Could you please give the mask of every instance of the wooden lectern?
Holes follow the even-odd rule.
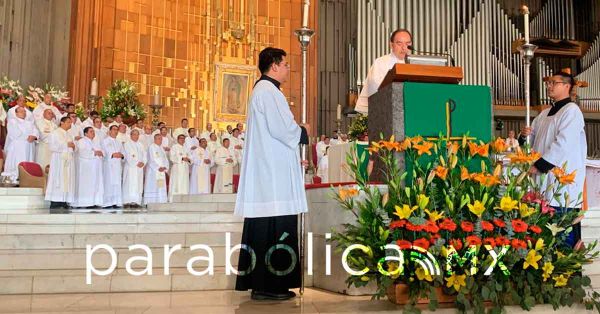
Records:
[[[396,64],[389,72],[377,92],[369,97],[368,120],[368,132],[370,141],[379,141],[381,136],[387,139],[393,134],[397,140],[407,137],[422,136],[426,138],[436,138],[440,137],[451,140],[467,134],[480,140],[487,141],[491,140],[492,132],[492,110],[491,91],[489,86],[479,86],[457,85],[463,78],[462,67],[452,67],[406,64]],[[381,180],[380,164],[376,161],[370,180]],[[400,166],[404,166],[403,154],[399,154],[398,159]]]
[[[412,82],[435,83],[458,84],[463,78],[463,71],[462,67],[452,67],[440,66],[426,65],[404,64],[398,63],[390,70],[380,85],[379,90],[380,90],[391,83],[396,82],[404,82],[408,81]]]

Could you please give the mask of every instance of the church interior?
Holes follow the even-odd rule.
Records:
[[[406,309],[402,303],[371,299],[377,285],[350,286],[338,252],[330,252],[332,230],[356,222],[356,217],[342,211],[331,195],[360,180],[348,172],[347,153],[357,149],[362,153],[383,134],[437,136],[476,136],[488,141],[500,138],[519,149],[519,133],[556,102],[546,89],[557,71],[575,78],[570,97],[582,113],[586,141],[584,202],[587,210],[581,224],[581,239],[589,244],[600,237],[600,0],[0,0],[0,313],[371,313],[395,313]],[[301,264],[302,288],[294,289],[299,297],[281,302],[259,302],[247,292],[235,291],[236,277],[230,273],[241,253],[230,250],[242,240],[244,218],[234,215],[244,153],[252,150],[246,146],[253,90],[263,75],[258,68],[260,52],[271,46],[285,50],[290,76],[280,89],[296,122],[308,133],[300,155],[308,162],[304,176],[308,213],[302,215],[301,239],[315,248],[306,252],[310,267]],[[94,131],[103,155],[135,159],[125,144],[136,133],[143,156],[156,143],[169,169],[177,145],[188,150],[184,193],[174,193],[179,178],[174,170],[149,187],[165,193],[147,198],[144,190],[126,192],[127,184],[139,184],[146,190],[151,156],[141,159],[140,180],[124,179],[126,163],[119,164],[119,190],[136,195],[116,201],[76,199],[57,201],[50,195],[56,184],[79,191],[106,190],[114,166],[104,161],[104,179],[99,179],[87,164],[77,164],[75,173],[52,174],[54,130],[62,126],[63,116],[80,129],[71,139],[86,138],[87,129]],[[411,56],[434,56],[445,68],[432,66],[439,77],[451,77],[449,68],[458,69],[460,78],[422,95],[410,79],[386,78],[392,98],[383,93],[385,83],[370,97],[369,123],[356,106],[376,59],[389,54],[397,29],[409,31]],[[36,147],[46,146],[47,157],[43,160],[32,151],[28,158],[14,157],[18,135],[11,133],[11,118],[22,131],[30,114]],[[196,243],[212,247],[211,260],[195,260],[196,269],[213,268],[209,276],[189,273]],[[591,288],[600,287],[600,263],[596,256],[582,271],[591,277]],[[451,94],[462,88],[472,87],[473,95],[435,97],[441,91]],[[105,148],[113,130],[115,140],[123,139],[120,152]],[[402,110],[398,119],[395,87],[403,82]],[[208,159],[205,170],[194,170],[197,146],[208,154],[198,158],[198,169]],[[553,305],[541,303],[534,311],[549,313]],[[167,259],[164,246],[182,246]],[[578,314],[587,310],[579,305],[561,310]],[[506,305],[508,312],[525,312],[520,306]],[[44,129],[43,120],[54,121],[50,129]],[[144,245],[148,250],[132,250],[131,245]],[[324,263],[334,257],[328,274]],[[371,176],[372,182],[383,182],[383,177]],[[388,109],[372,113],[374,105]],[[135,270],[147,272],[140,276],[130,274]],[[455,312],[448,306],[438,312]],[[419,308],[427,313],[427,303]]]

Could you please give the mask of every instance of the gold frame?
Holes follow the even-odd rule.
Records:
[[[214,117],[216,122],[245,122],[248,111],[248,103],[251,91],[254,84],[257,71],[255,66],[242,65],[238,64],[216,63],[215,66],[216,69],[213,108],[215,115]],[[229,81],[241,88],[239,92],[240,96],[237,112],[233,112],[224,107],[224,92]]]

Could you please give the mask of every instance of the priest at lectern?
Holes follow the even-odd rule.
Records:
[[[370,68],[357,101],[355,109],[358,112],[367,115],[368,113],[368,98],[377,92],[386,75],[393,66],[398,63],[405,63],[405,59],[407,55],[410,55],[410,46],[412,46],[412,34],[407,29],[398,29],[391,34],[390,39],[390,45],[391,53],[376,59]]]

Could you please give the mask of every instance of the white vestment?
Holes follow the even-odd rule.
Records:
[[[234,153],[230,149],[223,147],[219,147],[216,151],[214,158],[217,166],[214,187],[214,193],[233,193],[233,180],[234,168],[237,164],[237,160]],[[233,161],[227,161],[227,159],[231,159]]]
[[[37,106],[33,111],[33,116],[35,120],[43,120],[44,118],[44,113],[46,109],[51,109],[55,116],[55,118],[51,121],[57,124],[61,121],[60,120],[61,116],[62,118],[62,114],[59,109],[52,105],[48,105],[44,102],[40,102]]]
[[[49,163],[50,165],[51,153],[49,146],[49,139],[51,134],[57,127],[55,123],[51,120],[41,119],[36,121],[36,125],[38,129],[40,135],[37,147],[36,157],[36,161],[44,170]]]
[[[329,145],[324,142],[319,142],[316,144],[317,160],[317,165],[318,165],[325,154],[327,150],[327,147],[331,146]]]
[[[167,191],[166,178],[169,168],[169,162],[163,148],[153,143],[148,150],[148,163],[146,169],[146,177],[144,187],[144,203],[167,203]],[[166,168],[166,170],[162,172],[158,171],[162,167]]]
[[[146,150],[147,150],[154,141],[154,135],[150,134],[140,133],[140,137],[139,140],[144,146]]]
[[[284,94],[271,82],[261,79],[254,88],[249,104],[246,137],[246,148],[244,153],[235,209],[235,214],[246,218],[295,215],[308,211],[299,147],[301,128],[295,121]]]
[[[24,119],[16,118],[10,121],[7,134],[7,140],[10,144],[6,146],[6,158],[3,175],[10,176],[12,180],[16,180],[18,177],[18,164],[25,161],[32,162],[35,160],[35,151],[36,141],[28,142],[28,136],[34,136],[39,139],[39,133],[33,122]]]
[[[186,137],[185,141],[184,146],[188,151],[192,152],[194,147],[197,149],[199,146],[199,139],[194,137],[195,138],[190,137]]]
[[[7,113],[7,118],[9,124],[11,119],[17,119],[16,113],[16,109],[20,106],[15,106],[11,108],[10,108]],[[34,116],[32,112],[26,107],[24,105],[23,109],[24,107],[26,114],[25,120],[31,121],[34,122]]]
[[[103,140],[108,136],[104,129],[99,129],[95,127],[93,127],[95,134],[95,136],[93,140],[96,144],[97,143],[101,148]]]
[[[532,122],[532,128],[531,141],[533,150],[540,153],[543,159],[557,167],[562,167],[566,161],[566,173],[569,174],[576,170],[575,182],[562,189],[560,193],[559,202],[552,198],[552,192],[549,192],[546,196],[552,206],[568,207],[573,208],[580,208],[581,206],[577,201],[579,194],[583,192],[583,188],[586,171],[587,146],[583,114],[577,104],[570,102],[562,108],[553,116],[547,116],[551,108],[544,109]],[[546,183],[542,185],[541,191],[545,191],[548,183],[557,183],[553,173],[549,171]],[[569,196],[569,203],[567,205],[563,195],[566,191]]]
[[[320,177],[322,181],[322,183],[326,183],[329,182],[328,177],[328,155],[324,155],[321,159],[318,165],[317,171],[316,175]]]
[[[145,148],[139,140],[135,142],[131,140],[126,142],[124,146],[125,164],[123,172],[123,203],[128,204],[132,203],[140,205],[142,204],[142,200],[144,183],[144,167],[137,167],[139,162],[146,164],[147,160],[147,153]]]
[[[216,152],[217,149],[221,147],[221,144],[217,141],[212,141],[208,140],[207,148],[211,155],[214,156]]]
[[[178,128],[177,128],[173,131],[172,136],[174,140],[178,140],[177,139],[179,135],[183,135],[187,137],[189,136],[189,128],[186,128],[180,127]]]
[[[190,179],[190,194],[211,194],[211,168],[214,164],[213,158],[208,150],[201,147],[198,147],[197,149],[191,152],[193,164]],[[204,160],[209,160],[208,165]]]
[[[111,156],[115,153],[124,153],[122,144],[115,138],[109,136],[103,140],[104,160],[104,206],[122,206],[122,171],[123,159]]]
[[[169,201],[172,202],[174,195],[185,195],[189,194],[190,163],[182,159],[186,157],[191,160],[191,156],[185,147],[177,143],[170,148],[169,156],[172,163],[170,172],[169,193]]]
[[[198,138],[200,138],[198,139],[204,138],[208,141],[210,142],[210,134],[214,133],[213,132],[212,130],[210,131],[206,130],[204,131],[200,134]],[[218,135],[217,136],[218,138]]]
[[[83,121],[82,121],[81,125],[82,129],[85,129],[87,127],[93,127],[93,120],[89,117],[87,118]]]
[[[390,54],[377,58],[373,63],[368,72],[367,77],[364,82],[359,96],[355,108],[357,112],[367,115],[368,113],[368,98],[377,92],[381,83],[391,68],[398,63],[405,63],[404,60],[399,60],[392,52]]]
[[[75,200],[73,206],[78,207],[103,206],[104,200],[104,189],[103,158],[95,155],[95,151],[102,151],[102,147],[86,136],[76,142],[77,149],[78,169],[82,170],[77,173],[77,187]]]
[[[512,152],[516,151],[519,147],[519,143],[517,139],[513,138],[507,138],[505,141],[506,146],[507,144],[507,151]]]
[[[74,142],[73,138],[70,137],[69,133],[62,128],[57,128],[51,135],[49,141],[50,149],[52,153],[45,197],[46,201],[73,203],[75,196],[75,161],[73,156],[74,149],[67,146],[69,142]]]
[[[166,148],[170,148],[173,144],[173,140],[169,137],[168,136],[166,137],[162,137],[161,147],[166,150]]]
[[[241,138],[232,136],[230,139],[231,144],[230,145],[231,149],[232,147],[238,164],[242,164],[242,156],[243,154],[244,142]],[[241,149],[237,149],[236,146],[238,146],[238,145],[242,147]]]
[[[130,137],[127,133],[123,133],[119,132],[118,133],[116,137],[117,141],[119,141],[122,145],[129,141]]]

